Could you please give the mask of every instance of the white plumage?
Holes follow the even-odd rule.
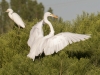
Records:
[[[25,28],[25,25],[23,21],[19,15],[17,13],[13,12],[13,10],[9,8],[9,10],[8,8],[6,12],[8,12],[8,16],[20,27]]]
[[[54,53],[55,51],[56,53],[61,50],[68,45],[74,43],[74,42],[78,42],[82,40],[83,41],[91,37],[88,35],[78,34],[67,32],[63,32],[65,33],[60,33],[56,35],[45,40],[46,41],[42,44],[44,48],[43,47],[43,51],[40,52],[43,52],[44,50],[45,55],[49,55]]]
[[[38,28],[40,25],[40,29],[42,30],[37,29],[39,30],[32,30],[34,29],[31,30],[29,40],[31,38],[31,40],[32,40],[31,36],[32,37],[33,36],[33,38],[34,42],[32,41],[29,42],[31,43],[30,50],[29,54],[27,56],[32,59],[33,59],[34,62],[35,56],[39,56],[38,55],[43,53],[43,51],[45,55],[50,55],[54,53],[55,51],[56,53],[61,50],[68,45],[73,43],[74,42],[78,42],[82,40],[83,41],[90,38],[90,35],[79,34],[67,32],[63,32],[56,35],[54,35],[54,30],[51,23],[48,21],[47,17],[50,16],[58,18],[56,17],[58,16],[55,16],[49,12],[46,12],[44,15],[43,21],[48,24],[50,28],[50,32],[47,36],[43,36],[43,33],[39,33],[37,36],[33,35],[35,34],[38,32],[43,31],[42,28],[42,27],[38,22]],[[42,37],[38,36],[41,35],[42,35]],[[35,40],[34,41],[35,38],[37,39]]]
[[[43,37],[43,34],[42,25],[43,27],[42,23],[43,25],[43,20],[37,23],[37,24],[33,26],[30,32],[29,38],[27,43],[29,47],[30,46],[31,48],[32,43],[36,42],[34,41],[36,40]]]

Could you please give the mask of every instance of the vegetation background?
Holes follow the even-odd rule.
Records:
[[[34,25],[43,18],[44,10],[45,9],[42,3],[37,3],[37,1],[35,0],[11,0],[10,3],[6,2],[6,0],[2,0],[0,3],[0,75],[100,75],[100,15],[99,11],[98,14],[93,13],[89,14],[85,12],[84,11],[82,15],[78,15],[76,19],[71,22],[66,20],[64,23],[62,18],[56,19],[49,18],[49,19],[53,25],[53,26],[55,30],[55,34],[62,32],[69,32],[87,34],[91,34],[91,38],[83,42],[83,41],[76,43],[74,43],[68,46],[61,51],[52,55],[47,56],[43,55],[40,57],[36,57],[35,61],[33,62],[31,59],[27,58],[27,54],[28,54],[30,49],[27,44],[27,41],[29,36],[30,30],[32,27]],[[26,28],[24,29],[20,29],[19,34],[17,34],[18,28],[12,20],[10,19],[9,18],[7,13],[5,13],[5,12],[9,6],[10,7],[22,17],[26,25]],[[45,35],[46,35],[49,33],[49,29],[48,25],[44,25],[44,27],[43,27]],[[53,12],[52,8],[51,8],[47,10],[53,13]]]

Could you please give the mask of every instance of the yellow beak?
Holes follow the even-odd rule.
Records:
[[[51,14],[52,17],[57,18],[59,17],[53,14]]]

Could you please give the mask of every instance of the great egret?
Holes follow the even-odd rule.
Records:
[[[54,29],[52,25],[48,20],[47,18],[48,16],[57,17],[55,16],[49,12],[46,12],[44,15],[43,21],[49,25],[50,29],[50,33],[47,35],[39,38],[35,41],[33,42],[35,43],[32,43],[29,54],[26,56],[28,57],[32,59],[33,59],[34,62],[35,56],[39,56],[38,55],[43,53],[43,51],[45,55],[50,55],[54,53],[55,51],[56,53],[61,50],[68,45],[73,43],[74,42],[78,42],[82,40],[83,41],[86,39],[90,38],[90,35],[79,34],[67,32],[63,32],[56,35],[54,35]],[[31,35],[34,36],[35,38],[35,35]]]
[[[13,10],[9,8],[5,11],[8,12],[8,16],[18,25],[19,29],[20,27],[25,28],[25,25],[23,21],[19,15],[17,13],[13,12]]]

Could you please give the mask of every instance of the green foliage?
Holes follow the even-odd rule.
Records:
[[[69,45],[61,51],[60,51],[57,53],[50,55],[46,56],[44,55],[37,57],[36,58],[34,62],[31,59],[27,58],[27,54],[28,54],[30,49],[27,44],[27,41],[29,36],[30,30],[34,24],[35,24],[40,20],[35,19],[31,22],[26,21],[26,28],[24,29],[20,29],[19,32],[17,27],[16,27],[5,34],[2,34],[0,37],[0,75],[99,75],[100,73],[100,29],[99,31],[100,25],[100,13],[96,14],[98,15],[92,14],[90,14],[83,12],[83,15],[77,17],[72,23],[69,21],[63,22],[62,20],[50,19],[50,20],[52,23],[55,30],[55,34],[62,32],[69,32],[87,34],[91,34],[91,38],[83,42],[83,41]],[[48,25],[44,25],[43,28],[46,36],[50,31]]]
[[[9,24],[7,20],[8,20],[8,16],[5,12],[5,11],[8,7],[8,2],[7,4],[6,0],[2,0],[0,4],[0,34],[3,33],[7,32],[8,29],[9,31],[9,26],[8,28],[6,24]],[[6,31],[6,29],[7,29],[7,30]]]
[[[51,7],[48,9],[48,13],[49,12],[53,13],[53,9]]]

